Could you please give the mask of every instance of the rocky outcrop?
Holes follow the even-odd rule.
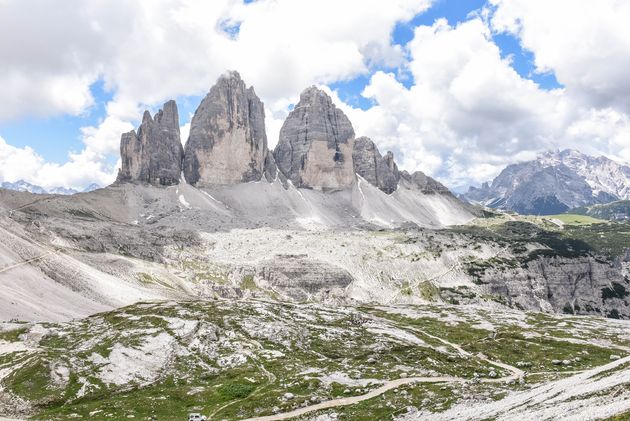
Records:
[[[394,192],[397,188],[400,175],[396,164],[393,158],[393,153],[389,150],[384,158],[372,140],[367,137],[360,137],[355,140],[352,154],[355,173],[360,176],[373,185],[388,194]]]
[[[400,174],[400,178],[404,179],[409,184],[411,188],[419,190],[424,194],[437,194],[452,195],[448,188],[436,180],[419,171],[410,174],[406,171],[402,171]]]
[[[141,124],[137,131],[131,131],[122,135],[120,148],[122,165],[117,178],[117,182],[127,182],[146,183],[158,186],[174,185],[179,183],[182,166],[183,150],[180,138],[178,110],[175,101],[171,100],[165,103],[162,109],[152,118],[149,111],[145,111]]]
[[[294,300],[305,301],[312,299],[323,301],[333,296],[343,296],[343,292],[354,280],[351,274],[344,269],[316,259],[309,258],[305,255],[277,255],[272,259],[262,262],[257,269],[257,275],[271,286],[274,291],[278,291]]]
[[[275,179],[276,170],[275,164],[267,146],[264,106],[254,91],[253,87],[248,88],[237,72],[229,72],[219,78],[218,82],[212,87],[197,109],[191,121],[190,135],[185,147],[184,174],[188,183],[201,187],[216,185],[229,185],[243,182],[258,181],[264,176],[269,180]]]
[[[355,182],[355,176],[352,158],[354,131],[349,120],[342,111],[336,108],[328,94],[313,86],[304,91],[300,96],[300,101],[286,119],[280,131],[279,141],[274,151],[275,160],[279,169],[295,186],[326,190],[335,190],[347,188]]]
[[[630,296],[630,279],[625,273],[629,259],[619,258],[615,262],[589,256],[569,258],[563,257],[541,257],[530,261],[520,267],[503,269],[493,268],[485,271],[484,275],[478,280],[482,293],[486,294],[502,296],[507,303],[518,308],[529,310],[577,314],[596,314],[608,317],[630,319],[630,307],[628,303]]]

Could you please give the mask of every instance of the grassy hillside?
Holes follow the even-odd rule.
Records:
[[[443,305],[392,307],[329,308],[311,304],[298,305],[272,302],[219,300],[142,303],[63,324],[0,324],[3,335],[0,350],[0,386],[31,406],[24,414],[47,420],[89,419],[94,420],[146,419],[181,420],[190,412],[201,412],[213,419],[235,420],[290,411],[319,402],[366,395],[392,380],[417,378],[400,387],[350,406],[335,408],[340,420],[389,419],[413,406],[439,413],[461,402],[469,403],[482,393],[496,401],[516,392],[606,364],[630,346],[624,327],[603,318],[518,313],[510,310],[473,309]],[[529,372],[526,377],[517,366]]]
[[[605,204],[573,209],[571,212],[576,214],[585,215],[600,219],[608,220],[625,221],[630,222],[630,200],[623,200]]]
[[[598,223],[602,223],[606,222],[605,220],[593,217],[588,215],[567,213],[567,214],[550,215],[548,218],[553,219],[557,219],[565,224],[572,225],[589,225]]]

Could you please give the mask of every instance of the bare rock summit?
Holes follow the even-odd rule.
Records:
[[[146,183],[158,186],[174,185],[179,183],[182,166],[183,150],[180,138],[178,110],[175,101],[171,100],[165,103],[162,109],[152,118],[149,111],[145,111],[141,124],[137,131],[131,131],[122,135],[120,148],[122,165],[118,175],[117,182]]]
[[[280,131],[279,141],[274,151],[275,160],[279,169],[295,186],[325,190],[337,190],[346,188],[352,185],[356,179],[353,166],[352,155],[354,139],[354,131],[349,120],[343,112],[334,105],[330,97],[320,89],[312,86],[301,93],[299,102],[287,117]]]
[[[392,151],[388,151],[385,156],[382,156],[374,142],[369,137],[360,137],[355,140],[353,150],[353,155],[354,171],[361,177],[384,192],[390,194],[396,190],[400,179],[400,174],[397,166],[394,160]]]
[[[427,195],[436,194],[453,196],[448,188],[439,182],[420,171],[416,171],[412,173],[408,173],[407,171],[402,171],[400,174],[400,178],[406,181],[414,189],[418,190],[422,193]]]
[[[263,176],[270,181],[276,176],[276,167],[272,156],[267,147],[264,106],[252,87],[247,88],[245,83],[237,72],[233,71],[222,75],[199,105],[192,119],[189,138],[186,144],[183,168],[186,181],[198,187],[207,187],[215,185],[228,185],[261,180]]]

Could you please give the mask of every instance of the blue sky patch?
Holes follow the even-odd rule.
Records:
[[[30,146],[48,161],[63,163],[67,160],[69,151],[77,152],[83,149],[80,127],[97,126],[106,115],[105,105],[112,99],[113,93],[106,90],[103,81],[99,80],[90,87],[96,104],[79,116],[62,115],[48,118],[31,117],[0,123],[0,135],[10,144],[17,147]],[[432,25],[437,19],[446,18],[450,25],[455,25],[468,19],[477,11],[487,6],[486,0],[438,0],[426,11],[416,16],[409,21],[397,24],[392,33],[392,42],[403,47],[413,38],[415,28],[420,25]],[[517,39],[508,33],[493,34],[493,39],[500,49],[502,57],[510,59],[513,67],[522,77],[532,80],[544,89],[553,89],[561,87],[553,73],[537,73],[534,64],[534,58],[531,52],[524,50]],[[373,66],[368,74],[361,75],[350,80],[340,81],[329,84],[330,88],[338,93],[340,99],[354,107],[366,110],[374,105],[374,101],[361,95],[373,73],[379,70],[394,73],[400,83],[409,88],[413,83],[412,77],[405,72],[404,68],[389,68]],[[197,107],[203,96],[185,96],[175,98],[178,104],[181,124],[187,123]],[[240,23],[225,21],[220,24],[220,28],[230,38],[237,38],[240,28]],[[155,104],[152,111],[156,111],[162,104]],[[132,123],[137,126],[139,121]]]

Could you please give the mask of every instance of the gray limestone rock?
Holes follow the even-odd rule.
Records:
[[[412,187],[417,189],[426,194],[439,194],[452,195],[448,188],[436,180],[428,176],[421,171],[417,171],[411,174],[406,171],[402,171],[400,174],[400,177],[409,183]]]
[[[198,107],[191,122],[190,135],[185,147],[184,174],[187,182],[200,187],[218,185],[230,185],[243,182],[259,181],[264,175],[268,181],[276,177],[276,167],[267,145],[264,106],[255,93],[253,87],[248,88],[237,72],[233,71],[222,75]]]
[[[355,182],[352,154],[354,139],[354,131],[349,120],[342,111],[335,107],[330,97],[324,92],[313,86],[303,91],[295,108],[288,116],[281,129],[278,144],[274,151],[275,160],[279,169],[294,185],[322,190],[337,190],[347,188]]]
[[[178,112],[176,102],[172,100],[165,103],[162,109],[152,118],[149,112],[145,111],[142,122],[138,130],[122,134],[120,146],[122,165],[118,175],[117,182],[123,182],[146,183],[158,186],[174,185],[179,183],[182,165],[183,151],[180,139]]]
[[[389,150],[384,158],[372,140],[366,137],[360,137],[355,140],[353,150],[353,160],[355,173],[363,178],[370,183],[388,194],[394,192],[397,188],[400,175],[396,164],[393,158],[393,153]]]
[[[624,275],[623,266],[628,262],[622,257],[613,262],[586,255],[581,257],[539,257],[515,268],[494,268],[487,270],[478,281],[482,294],[501,295],[510,305],[527,310],[546,311],[552,310],[560,313],[579,314],[597,314],[609,317],[626,319],[630,318],[630,308],[627,300],[630,295],[630,279]]]
[[[322,261],[310,258],[304,255],[277,255],[273,258],[262,262],[257,269],[258,276],[268,282],[273,288],[296,300],[307,300],[316,297],[323,300],[341,291],[353,282],[353,277],[344,269]]]
[[[596,157],[586,155],[575,150],[568,149],[561,151],[551,151],[540,154],[535,160],[508,165],[491,183],[484,183],[481,188],[471,187],[465,195],[466,200],[493,208],[515,211],[522,214],[551,215],[565,212],[570,209],[608,203],[622,199],[630,199],[630,166],[619,163],[602,156]]]

